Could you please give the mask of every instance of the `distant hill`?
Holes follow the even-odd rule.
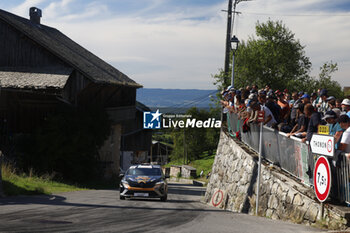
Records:
[[[217,90],[208,90],[186,89],[164,89],[146,88],[142,88],[137,90],[137,101],[141,102],[151,108],[152,110],[157,109],[163,109],[163,112],[171,112],[175,109],[183,109],[178,112],[183,112],[187,109],[192,107],[203,108],[209,109],[211,103],[212,103],[209,96],[211,95],[215,97]]]

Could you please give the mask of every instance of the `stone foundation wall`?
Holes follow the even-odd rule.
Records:
[[[181,171],[181,176],[185,178],[192,178],[190,177],[196,178],[196,169],[192,167],[187,165],[183,165]]]
[[[179,176],[177,175],[180,174],[181,174],[181,166],[176,166],[172,165],[170,169],[170,176],[175,177]]]
[[[236,212],[251,214],[255,214],[258,162],[258,158],[256,153],[252,151],[242,143],[222,132],[221,131],[220,140],[212,170],[212,174],[208,184],[204,201],[209,204],[220,208]],[[274,219],[278,219],[292,221],[298,223],[327,225],[330,229],[346,228],[347,220],[332,210],[330,206],[326,205],[323,219],[322,216],[321,205],[317,200],[312,189],[303,185],[276,168],[272,167],[267,164],[262,164],[261,171],[261,180],[259,206],[258,215],[265,216]]]

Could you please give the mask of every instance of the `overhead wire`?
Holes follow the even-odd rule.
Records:
[[[323,16],[332,17],[337,16],[346,17],[350,17],[350,13],[348,14],[282,14],[268,13],[250,12],[242,12],[245,14],[257,15],[272,16],[278,16],[295,17],[325,17]]]
[[[202,102],[211,95],[218,92],[218,90],[216,90],[214,91],[209,93],[205,95],[197,97],[191,100],[189,101],[191,102],[186,103],[182,103],[173,105],[168,107],[164,107],[171,110],[172,109],[184,108],[184,107],[192,105],[199,101],[200,101]],[[200,100],[204,100],[202,101]]]

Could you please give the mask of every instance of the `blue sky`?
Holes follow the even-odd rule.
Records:
[[[219,68],[223,68],[226,25],[226,14],[220,10],[227,8],[227,0],[49,0],[0,0],[0,8],[27,18],[29,7],[34,6],[41,8],[43,12],[42,23],[56,28],[86,48],[111,64],[145,87],[152,88],[214,89],[212,75],[217,73]],[[254,27],[257,20],[263,22],[270,18],[283,21],[295,34],[306,47],[306,55],[310,57],[313,67],[312,75],[317,76],[320,66],[325,62],[331,60],[338,63],[339,70],[333,77],[343,86],[350,86],[350,46],[349,42],[350,34],[350,2],[346,0],[256,0],[238,3],[237,9],[243,13],[236,18],[234,34],[241,40],[245,40],[250,36],[254,35]]]

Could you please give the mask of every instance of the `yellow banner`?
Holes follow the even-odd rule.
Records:
[[[319,125],[318,128],[318,134],[329,135],[329,126],[325,125]]]

